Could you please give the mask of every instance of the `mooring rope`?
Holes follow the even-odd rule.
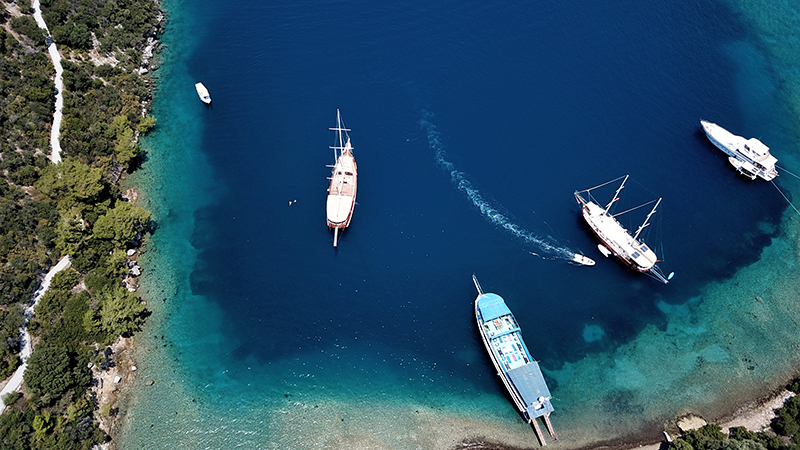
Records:
[[[782,171],[788,173],[788,174],[793,176],[796,178],[800,179],[800,176],[797,175],[789,171],[783,167],[779,166],[776,163],[776,167],[778,167]]]
[[[770,180],[771,183],[778,191],[792,208],[796,212],[800,215],[800,210],[797,209],[789,200],[786,196],[778,187],[773,180]]]

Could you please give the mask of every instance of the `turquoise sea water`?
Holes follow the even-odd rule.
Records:
[[[377,6],[367,2],[277,3],[164,2],[168,16],[154,111],[159,127],[147,141],[148,160],[131,181],[141,187],[158,226],[147,249],[142,290],[154,314],[139,338],[138,371],[119,444],[121,448],[445,448],[479,436],[521,447],[537,447],[535,435],[517,414],[488,362],[473,325],[471,273],[476,273],[485,288],[504,296],[521,324],[530,351],[540,360],[554,396],[553,421],[564,449],[634,438],[657,440],[665,421],[691,410],[713,419],[781,384],[798,366],[797,219],[772,185],[739,179],[700,131],[702,117],[769,144],[784,167],[800,174],[791,79],[797,79],[791,35],[770,28],[798,18],[798,10],[743,9],[728,3],[675,2],[657,7],[620,2],[600,6],[578,0],[531,6],[444,2]],[[602,258],[580,220],[572,193],[626,173],[633,179],[622,197],[632,205],[663,195],[664,202],[647,242],[664,245],[664,268],[677,274],[666,287]],[[360,171],[359,196],[353,222],[334,251],[324,220],[325,181],[336,108],[340,108],[351,134]],[[565,250],[580,250],[599,261],[592,269],[564,263]],[[208,109],[197,100],[192,84],[200,79],[208,86],[215,103]],[[784,174],[777,184],[789,195],[800,193],[800,183]],[[629,227],[644,219],[633,212]]]

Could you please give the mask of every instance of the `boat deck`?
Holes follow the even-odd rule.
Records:
[[[351,197],[355,194],[355,180],[352,172],[344,172],[340,171],[334,174],[334,177],[329,194],[332,195]]]
[[[743,168],[750,173],[747,175],[753,179],[758,175],[768,181],[775,178],[778,174],[776,168],[777,159],[769,152],[769,147],[756,138],[747,139],[734,134],[714,123],[701,120],[701,124],[708,138],[714,145],[739,162],[730,161],[741,173]]]
[[[538,363],[531,356],[522,338],[519,325],[500,295],[490,293],[484,294],[475,280],[480,295],[475,300],[475,310],[478,327],[485,346],[500,376],[519,410],[533,427],[542,445],[547,445],[536,419],[542,417],[552,437],[558,439],[548,417],[554,410],[550,401],[551,396]]]
[[[657,262],[657,256],[645,243],[635,240],[628,232],[613,216],[604,214],[603,208],[592,202],[588,202],[583,208],[583,214],[584,218],[603,242],[612,247],[612,250],[620,257],[624,257],[637,265],[640,270],[646,271],[652,268]]]
[[[346,152],[338,159],[331,177],[331,183],[328,191],[327,204],[326,209],[329,226],[342,227],[348,227],[355,201],[357,190],[357,168],[354,158],[351,153]]]
[[[506,372],[529,363],[530,359],[520,339],[518,327],[512,316],[505,316],[484,324],[484,328],[490,337],[490,341]]]
[[[484,342],[493,359],[502,373],[497,373],[505,378],[519,408],[523,412],[530,418],[538,417],[552,412],[553,408],[549,401],[550,394],[538,364],[531,356],[522,338],[519,325],[501,297],[495,294],[482,294],[476,301],[476,312],[480,328],[485,337]]]

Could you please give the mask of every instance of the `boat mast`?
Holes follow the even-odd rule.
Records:
[[[334,128],[328,128],[331,130],[337,131],[338,143],[340,144],[337,146],[331,146],[330,148],[334,150],[334,161],[337,162],[339,158],[340,154],[344,149],[344,143],[342,133],[350,130],[342,127],[341,118],[339,109],[337,109],[337,126]]]
[[[636,240],[641,232],[645,227],[649,225],[648,222],[650,218],[655,212],[662,199],[660,197],[651,211],[647,216],[644,222],[637,230],[633,237],[634,240]]]
[[[339,146],[340,151],[342,151],[343,147],[342,130],[341,122],[340,111],[341,110],[337,109],[337,126],[338,130]]]
[[[626,175],[625,178],[620,186],[617,190],[612,199],[606,207],[604,211],[604,214],[608,214],[608,211],[615,201],[618,200],[618,196],[629,176],[630,175]]]

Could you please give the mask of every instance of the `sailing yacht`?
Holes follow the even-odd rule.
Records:
[[[356,199],[357,183],[357,166],[353,155],[351,142],[348,134],[351,130],[343,127],[340,112],[337,108],[337,126],[329,129],[337,132],[336,145],[330,147],[334,152],[335,165],[327,167],[333,167],[326,204],[327,224],[334,232],[333,246],[337,248],[339,231],[349,227]]]
[[[582,216],[603,245],[598,247],[605,256],[612,254],[616,256],[625,264],[636,271],[649,274],[654,278],[666,284],[673,274],[666,278],[657,265],[658,259],[656,255],[639,237],[644,228],[648,226],[650,218],[655,212],[661,201],[660,197],[641,225],[632,236],[617,220],[609,211],[611,207],[619,198],[619,194],[630,176],[626,175],[611,201],[604,207],[595,202],[590,191],[618,180],[619,178],[595,187],[574,193],[576,199],[581,207]],[[583,193],[587,194],[587,198],[582,197]]]
[[[755,138],[746,139],[731,133],[717,124],[702,120],[700,122],[709,140],[722,151],[729,155],[729,163],[740,173],[753,180],[758,177],[771,182],[778,174],[776,167],[777,159],[771,155],[769,148],[759,140]]]

